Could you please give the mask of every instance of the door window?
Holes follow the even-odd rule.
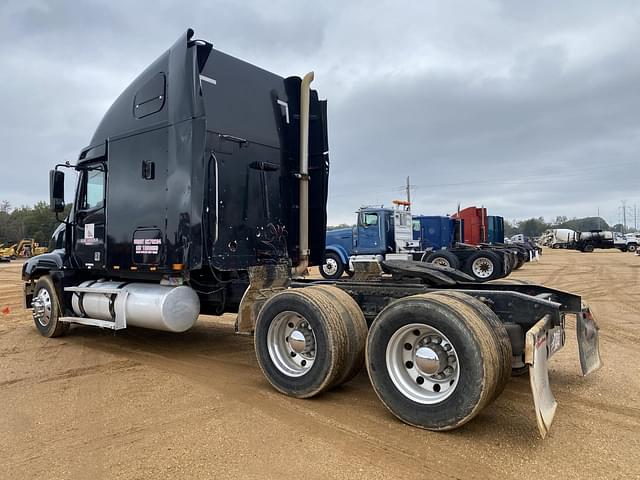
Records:
[[[104,205],[105,188],[105,172],[102,170],[90,170],[85,173],[86,183],[84,191],[83,200],[81,203],[83,211],[101,207]]]
[[[378,215],[375,213],[364,213],[362,216],[362,225],[366,228],[370,226],[376,226],[378,223]]]

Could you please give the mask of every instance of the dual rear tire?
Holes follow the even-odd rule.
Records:
[[[258,315],[255,334],[255,347],[259,365],[269,382],[280,392],[297,398],[308,398],[348,381],[355,376],[365,362],[374,390],[385,406],[404,423],[432,430],[448,430],[456,428],[470,420],[501,393],[511,373],[511,345],[505,327],[488,307],[470,296],[454,292],[439,292],[406,297],[392,302],[375,319],[367,336],[367,325],[359,306],[348,294],[334,286],[313,286],[281,292],[267,301]]]
[[[503,264],[500,256],[496,253],[489,250],[477,250],[468,257],[463,266],[463,271],[474,278],[478,282],[483,282],[497,279],[502,277]]]
[[[449,430],[457,428],[473,418],[502,392],[511,374],[511,345],[506,331],[500,321],[490,309],[474,298],[456,292],[440,292],[406,297],[394,302],[383,310],[372,324],[367,343],[366,363],[370,379],[376,393],[387,409],[405,423],[430,430]]]
[[[257,317],[255,332],[255,347],[258,363],[268,381],[281,393],[298,398],[309,398],[350,380],[361,370],[364,362],[364,353],[367,334],[367,325],[363,314],[357,304],[348,294],[334,286],[312,286],[307,288],[287,290],[275,295],[265,302]]]

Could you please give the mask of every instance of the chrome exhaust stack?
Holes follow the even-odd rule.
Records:
[[[300,183],[299,192],[299,263],[292,271],[293,276],[305,275],[309,264],[309,244],[308,240],[309,220],[309,189],[308,160],[309,138],[310,98],[310,85],[314,78],[314,72],[309,72],[302,79],[300,97],[300,153],[299,176]]]

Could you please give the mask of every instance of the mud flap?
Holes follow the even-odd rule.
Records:
[[[268,264],[248,268],[250,283],[241,300],[235,324],[235,332],[241,334],[252,334],[254,330],[256,318],[260,309],[266,300],[277,293],[284,290],[289,287],[291,277],[290,274],[290,266],[287,264]]]
[[[557,404],[549,385],[548,366],[548,336],[550,324],[550,318],[546,315],[528,331],[526,335],[525,360],[529,367],[529,374],[537,422],[541,437],[545,439],[555,415]]]
[[[576,315],[576,329],[579,353],[581,368],[583,377],[597,370],[602,367],[602,363],[599,350],[599,328],[596,321],[587,305],[583,304],[581,312]]]

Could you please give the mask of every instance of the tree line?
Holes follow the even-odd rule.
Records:
[[[511,236],[520,233],[530,237],[535,237],[539,236],[545,231],[549,229],[569,229],[577,231],[604,230],[614,231],[624,233],[635,231],[632,227],[625,229],[622,224],[609,225],[602,217],[593,217],[575,218],[569,219],[565,216],[559,216],[550,222],[545,221],[544,217],[530,218],[525,220],[509,222],[505,219],[505,236]]]
[[[0,204],[0,244],[8,245],[19,242],[22,239],[33,239],[42,246],[48,246],[53,232],[59,223],[56,219],[56,215],[49,209],[49,204],[43,201],[36,203],[33,207],[25,206],[13,209],[8,201],[2,201]],[[69,203],[65,208],[64,212],[59,214],[59,218],[65,218],[68,214],[71,206]]]

